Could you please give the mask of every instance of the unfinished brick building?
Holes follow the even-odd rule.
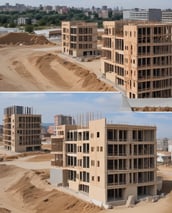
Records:
[[[128,98],[154,98],[158,97],[163,98],[168,97],[172,97],[172,24],[169,23],[132,21],[106,21],[104,24],[104,29],[103,42],[101,68],[102,72],[106,77],[108,79],[115,83],[116,87],[127,95]]]
[[[62,53],[73,56],[74,57],[80,57],[93,56],[97,55],[97,23],[89,23],[78,21],[65,21],[67,22],[62,22]]]
[[[63,125],[72,125],[74,122],[73,118],[71,117],[73,116],[68,116],[60,114],[56,115],[54,117],[54,130],[55,136],[57,134],[58,130],[58,126]]]
[[[129,196],[132,195],[137,199],[143,196],[156,195],[157,191],[156,172],[156,127],[152,126],[118,125],[120,124],[107,124],[105,119],[89,121],[89,125],[85,128],[74,125],[63,125],[58,127],[57,135],[52,137],[52,154],[54,158],[52,161],[52,166],[50,178],[52,184],[62,186],[84,194],[93,202],[99,205],[118,205],[125,204]]]
[[[18,152],[37,151],[41,149],[41,115],[35,114],[33,114],[33,112],[32,108],[28,107],[18,106],[13,106],[4,109],[4,116],[3,123],[4,121],[3,130],[3,139],[4,147],[8,150],[10,150],[16,152]]]

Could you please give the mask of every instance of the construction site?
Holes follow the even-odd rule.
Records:
[[[40,36],[26,33],[11,33],[4,35],[0,36],[0,52],[1,56],[0,61],[1,65],[0,76],[0,90],[3,91],[115,91],[113,85],[108,82],[99,79],[100,73],[99,62],[100,58],[92,62],[86,62],[81,64],[79,61],[75,60],[74,61],[66,58],[61,55],[61,42],[57,44],[54,44],[47,40],[44,36]],[[96,73],[98,71],[99,75]],[[93,70],[97,70],[96,72]]]
[[[141,139],[138,143],[133,141],[133,159],[124,156],[130,146],[125,140],[126,134],[124,128],[122,135],[120,132],[123,126],[110,124],[107,129],[108,133],[108,149],[107,158],[108,162],[107,175],[108,175],[107,188],[109,192],[108,198],[111,203],[115,196],[119,196],[116,202],[120,203],[120,196],[125,196],[124,191],[130,186],[124,182],[129,181],[128,177],[130,177],[128,171],[133,172],[133,176],[132,181],[136,181],[131,187],[139,186],[138,196],[143,198],[140,201],[133,204],[129,207],[125,205],[119,206],[113,206],[113,209],[105,209],[96,205],[87,198],[87,191],[90,184],[101,188],[102,178],[106,174],[102,172],[103,158],[98,157],[106,150],[103,144],[97,145],[97,139],[89,138],[94,141],[89,148],[95,152],[87,153],[88,147],[88,136],[87,132],[91,129],[81,128],[67,128],[69,140],[64,144],[67,148],[68,166],[64,172],[70,170],[69,183],[73,190],[67,188],[63,190],[64,187],[50,184],[52,178],[49,171],[53,169],[63,169],[64,163],[60,156],[63,155],[63,148],[60,143],[64,137],[62,133],[63,129],[57,129],[58,138],[52,138],[52,153],[37,152],[16,154],[12,154],[11,151],[2,149],[2,141],[0,141],[0,155],[2,162],[0,162],[0,186],[0,212],[5,213],[23,213],[23,211],[29,213],[66,212],[84,213],[88,212],[93,213],[111,213],[115,212],[122,213],[143,213],[151,210],[152,213],[171,213],[172,203],[172,166],[161,165],[154,171],[155,166],[154,156],[150,154],[154,142],[145,142],[151,139],[153,135],[148,138],[145,133],[143,134],[137,133],[136,128],[144,128],[142,127],[126,127],[128,132],[133,128],[136,130],[133,136],[136,140]],[[156,202],[151,199],[147,199],[150,195],[144,198],[143,194],[154,193],[151,188],[152,181],[150,181],[151,175],[146,174],[142,177],[141,173],[149,170],[163,179],[162,187],[160,193],[164,195]],[[83,164],[84,168],[76,169],[74,165],[75,161],[75,149],[80,149],[80,146],[84,153],[78,152],[77,157],[82,155],[85,159],[90,156],[91,158],[95,157],[95,162],[90,161],[90,168],[85,168],[86,162]],[[75,184],[72,184],[75,171],[81,172],[82,182],[79,193],[74,190],[76,184],[78,184],[77,175]],[[86,181],[87,176],[83,171],[91,172],[91,183]],[[132,159],[133,161],[133,170],[125,169]],[[105,193],[94,193],[94,196],[103,197]],[[120,128],[116,139],[115,128]],[[119,150],[119,155],[114,158],[114,154],[116,153],[116,149]],[[112,195],[111,191],[115,191],[117,188],[119,192]],[[144,190],[141,189],[145,182],[148,188],[143,187]],[[102,131],[98,137],[103,137]],[[76,136],[80,141],[74,141]],[[120,161],[127,161],[122,163],[114,163]],[[96,132],[101,128],[96,127]],[[154,127],[148,130],[154,131]],[[96,175],[101,178],[97,180]],[[84,143],[81,142],[83,137]],[[97,137],[97,133],[93,136]],[[123,190],[120,192],[121,186]],[[94,181],[92,178],[94,175]],[[148,162],[148,157],[150,161]],[[77,147],[75,148],[76,143]]]
[[[55,127],[51,141],[44,150],[40,137],[41,131],[41,115],[33,113],[32,108],[26,107],[14,106],[4,109],[4,116],[3,135],[0,140],[0,213],[45,213],[49,212],[70,213],[143,213],[151,211],[153,213],[171,213],[172,205],[172,165],[157,165],[157,131],[156,126],[140,125],[133,125],[108,123],[106,119],[100,115],[95,116],[91,114],[86,116],[78,115],[75,121],[71,116],[55,115]],[[115,23],[105,23],[103,55],[103,61],[98,56],[90,60],[90,55],[97,56],[98,51],[94,44],[100,43],[94,30],[98,25],[88,25],[87,31],[79,30],[78,25],[72,25],[72,37],[70,42],[68,24],[64,22],[64,35],[63,42],[53,43],[42,36],[25,33],[11,33],[0,36],[0,91],[11,91],[15,92],[24,91],[90,91],[113,92],[121,89],[122,94],[127,87],[127,95],[131,102],[125,101],[126,106],[135,111],[172,111],[171,101],[162,103],[151,100],[156,106],[150,105],[150,101],[140,105],[140,98],[136,104],[132,99],[139,98],[171,97],[171,80],[160,74],[165,70],[167,74],[171,73],[171,67],[153,70],[145,70],[150,61],[158,63],[159,57],[161,65],[165,66],[164,63],[171,60],[171,56],[160,56],[163,50],[167,55],[172,46],[167,47],[165,40],[161,46],[151,47],[157,55],[155,59],[150,59],[146,56],[150,51],[149,46],[144,47],[145,39],[149,40],[149,29],[141,27],[141,32],[145,35],[138,38],[143,42],[139,47],[139,62],[141,67],[138,73],[138,82],[136,82],[135,67],[136,58],[132,58],[130,66],[135,68],[129,70],[125,79],[123,61],[124,63],[123,51],[128,54],[136,50],[136,46],[130,47],[133,40],[135,27],[127,26],[128,47],[124,45],[120,32],[114,41],[118,51],[112,50],[111,41],[114,37],[112,29]],[[160,30],[164,40],[166,27],[158,25],[157,30]],[[156,83],[151,83],[144,80],[145,76],[149,81],[153,73]],[[82,51],[78,49],[77,39],[80,39]],[[88,61],[83,61],[76,57],[87,57]],[[110,60],[114,53],[116,62]],[[149,93],[152,84],[156,87]],[[114,87],[114,81],[118,83],[118,87]],[[171,25],[167,27],[171,34]],[[94,32],[93,39],[90,35]],[[85,33],[91,34],[85,37]],[[135,90],[139,87],[139,93]],[[159,87],[163,87],[159,93]],[[168,82],[168,88],[165,87]],[[156,36],[155,40],[160,37]]]
[[[4,108],[4,128],[3,137],[0,137],[0,167],[1,171],[0,176],[0,212],[7,213],[5,212],[23,213],[24,210],[29,213],[33,212],[37,213],[42,212],[77,212],[104,213],[113,212],[126,213],[131,212],[144,212],[151,207],[153,213],[170,213],[172,196],[171,174],[172,170],[171,164],[165,165],[157,165],[157,158],[156,126],[138,125],[116,124],[107,121],[101,113],[95,113],[77,114],[74,116],[59,114],[54,115],[54,133],[49,144],[50,151],[47,152],[47,143],[45,152],[45,146],[41,142],[41,149],[31,150],[30,147],[37,146],[37,130],[40,130],[40,116],[33,114],[33,109],[29,107],[15,106]],[[32,137],[36,138],[32,141],[35,144],[29,143]],[[16,139],[21,137],[21,141]],[[21,151],[21,147],[25,147]]]
[[[100,206],[118,205],[122,205],[126,204],[128,198],[132,195],[135,201],[144,196],[153,196],[157,195],[157,186],[158,188],[156,169],[156,127],[142,126],[118,125],[106,123],[106,119],[90,120],[87,126],[83,127],[75,125],[65,125],[57,126],[56,136],[52,136],[52,153],[54,156],[50,178],[51,183],[55,185],[60,185],[71,190],[78,192],[84,192],[92,202]]]
[[[133,21],[128,21],[104,21],[104,29],[102,53],[101,70],[107,78],[114,82],[117,88],[125,93],[128,98],[168,98],[172,97],[172,82],[171,75],[172,77],[171,60],[171,42],[172,24],[170,23],[153,22]]]

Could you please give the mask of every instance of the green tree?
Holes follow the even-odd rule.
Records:
[[[16,23],[12,22],[10,22],[9,25],[10,28],[15,28],[16,27]]]
[[[34,30],[34,26],[32,25],[26,25],[25,28],[25,32],[27,32],[32,33]]]

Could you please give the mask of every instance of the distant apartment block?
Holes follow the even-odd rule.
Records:
[[[33,109],[29,107],[17,106],[13,106],[4,109],[4,118],[3,123],[4,121],[3,130],[3,139],[4,147],[8,150],[10,150],[16,152],[18,152],[37,151],[41,149],[41,115],[33,114],[32,110]]]
[[[165,22],[172,23],[172,10],[163,10],[162,13],[162,22]]]
[[[69,8],[65,6],[63,6],[63,8],[62,6],[58,12],[60,14],[67,14],[69,12]]]
[[[4,4],[6,5],[0,5],[0,11],[5,12],[9,11],[7,12],[16,11],[23,12],[31,8],[28,7],[23,4],[17,4],[14,6],[13,6],[8,3]]]
[[[56,136],[52,136],[52,154],[55,158],[51,161],[52,166],[50,178],[52,184],[68,188],[78,193],[84,193],[93,202],[99,205],[118,205],[125,204],[129,196],[133,195],[136,200],[144,196],[149,196],[156,195],[157,191],[156,156],[156,127],[152,126],[143,126],[114,124],[108,124],[105,119],[100,119],[98,120],[90,120],[88,126],[84,127],[73,125],[62,125],[58,127],[58,131]]]
[[[78,57],[93,56],[97,55],[97,23],[89,23],[78,21],[68,21],[66,22],[62,22],[62,51],[63,53],[74,57]]]
[[[133,21],[107,21],[103,23],[104,27],[103,43],[102,52],[101,69],[106,78],[114,82],[115,86],[129,98],[165,98],[172,97],[172,24],[169,23]]]
[[[53,12],[53,6],[49,5],[47,5],[43,7],[43,11],[45,11],[47,13],[51,12],[52,10]]]
[[[140,21],[138,20],[147,21],[159,21],[170,23],[172,23],[172,10],[168,9],[169,10],[153,9],[144,9],[134,8],[136,9],[124,10],[123,11],[123,19],[126,20],[135,20]]]
[[[24,25],[28,24],[29,20],[29,18],[27,17],[21,17],[17,19],[17,24],[20,25]]]
[[[135,8],[137,9],[125,10],[123,12],[123,19],[126,20],[134,20],[151,21],[161,21],[162,14],[161,9],[141,9]]]
[[[56,115],[54,117],[54,122],[55,126],[64,125],[64,124],[69,125],[71,125],[73,123],[73,119],[72,116],[68,116],[60,114]]]
[[[158,139],[157,142],[157,150],[160,151],[168,151],[168,139],[166,138],[162,138],[164,139]]]
[[[104,10],[100,10],[98,14],[98,17],[104,19],[108,19],[109,17],[109,13],[108,9],[102,9]]]
[[[58,128],[58,126],[63,125],[72,125],[74,122],[73,118],[71,117],[73,116],[68,116],[60,114],[54,116],[54,120],[55,134],[57,134]]]

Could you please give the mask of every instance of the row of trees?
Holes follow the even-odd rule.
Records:
[[[0,26],[9,27],[16,27],[17,25],[17,19],[20,17],[27,17],[28,19],[28,25],[33,25],[34,30],[35,29],[38,29],[43,28],[47,26],[59,26],[61,25],[61,21],[76,20],[81,20],[97,22],[100,28],[101,26],[102,28],[102,22],[105,21],[101,18],[99,18],[97,14],[94,14],[94,18],[90,18],[90,17],[85,15],[83,11],[79,9],[70,9],[68,13],[64,15],[56,13],[55,11],[48,13],[41,11],[34,10],[30,11],[22,12],[0,12]],[[109,19],[105,19],[108,20],[117,20],[122,19],[122,15],[118,14],[114,16],[110,13]],[[32,24],[32,20],[34,20],[37,22],[33,24]]]

